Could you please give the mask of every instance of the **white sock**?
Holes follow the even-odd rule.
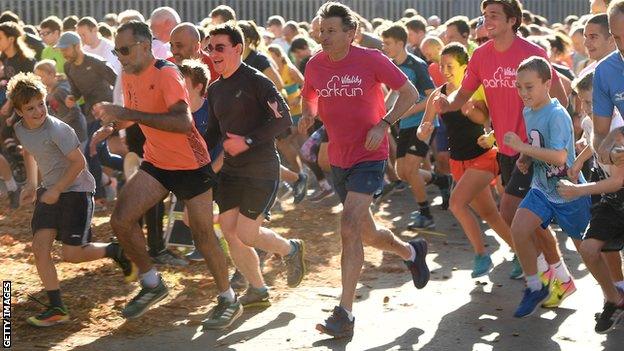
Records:
[[[322,179],[324,180],[319,181],[319,185],[321,189],[325,190],[329,190],[331,189],[331,185],[329,183],[327,179]]]
[[[563,261],[560,261],[555,264],[551,265],[550,267],[555,270],[555,276],[559,281],[564,283],[569,281],[571,278],[570,274],[567,268],[567,267]]]
[[[536,274],[537,275],[527,276],[526,279],[527,288],[528,288],[533,292],[541,290],[543,285],[539,278],[540,277]]]
[[[13,177],[9,181],[5,181],[5,186],[6,184],[7,191],[12,192],[17,190],[17,185]]]
[[[235,294],[232,288],[230,286],[226,291],[219,293],[219,296],[226,298],[229,302],[234,302],[235,300]]]
[[[414,248],[411,244],[408,244],[408,246],[410,250],[410,256],[407,261],[415,261],[416,257],[416,252]]]
[[[623,291],[624,291],[624,281],[617,281],[619,282],[615,282],[614,285]]]
[[[349,311],[343,308],[343,309],[347,314],[348,319],[351,321],[355,320],[354,319],[354,317],[351,311]]]
[[[542,253],[538,256],[537,260],[538,272],[541,273],[545,272],[549,269],[549,265],[548,264],[543,253]]]
[[[141,281],[142,285],[149,288],[153,288],[157,286],[160,280],[156,270],[153,268],[148,271],[148,272],[141,274]]]

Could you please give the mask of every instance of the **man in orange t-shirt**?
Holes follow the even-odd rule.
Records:
[[[98,104],[94,108],[94,115],[105,123],[113,123],[120,129],[137,122],[145,135],[144,160],[139,171],[127,182],[120,194],[111,218],[111,226],[130,259],[139,267],[142,289],[136,297],[131,300],[121,313],[127,318],[137,318],[151,306],[161,300],[169,293],[161,277],[156,271],[145,249],[145,244],[139,221],[145,212],[156,204],[171,191],[184,203],[188,211],[190,226],[196,247],[202,254],[219,290],[218,305],[210,313],[204,329],[221,329],[227,327],[242,314],[242,306],[229,285],[226,259],[213,230],[213,219],[208,209],[212,208],[212,187],[215,183],[215,176],[210,164],[210,159],[205,142],[193,124],[184,79],[175,65],[165,60],[155,60],[151,50],[152,35],[146,23],[131,21],[121,26],[115,39],[115,51],[123,67],[122,81],[124,94],[124,107],[107,103]]]

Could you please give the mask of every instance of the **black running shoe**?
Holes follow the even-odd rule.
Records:
[[[208,330],[223,329],[228,327],[238,318],[243,314],[243,307],[239,300],[232,302],[228,301],[225,297],[218,296],[218,303],[209,313],[209,317],[202,322],[203,329]]]
[[[610,302],[606,302],[603,308],[603,312],[596,317],[596,321],[595,332],[601,334],[605,334],[614,329],[617,325],[624,317],[624,306],[618,306],[615,304]]]
[[[316,325],[316,329],[321,332],[328,335],[332,336],[337,339],[342,338],[349,338],[353,336],[354,330],[354,326],[355,318],[351,321],[348,317],[347,312],[341,306],[336,306],[333,311],[331,316],[326,319],[324,323]]]
[[[449,206],[450,197],[453,183],[453,179],[451,175],[443,175],[439,174],[434,184],[439,188],[442,198],[441,210],[447,210]]]
[[[122,311],[122,315],[127,319],[133,319],[139,317],[146,312],[148,308],[165,298],[168,294],[168,289],[164,283],[161,276],[159,274],[159,282],[157,286],[153,288],[150,288],[143,286],[141,290],[126,306]]]
[[[119,243],[114,241],[110,245],[114,246],[116,253],[112,258],[119,266],[122,270],[124,277],[124,282],[129,283],[138,280],[138,267],[131,261],[125,256],[123,249]]]
[[[293,184],[293,196],[294,198],[293,203],[296,204],[300,203],[303,200],[306,195],[308,186],[307,183],[308,178],[307,174],[303,173],[300,173],[299,176],[298,180]]]
[[[238,290],[239,289],[246,289],[248,286],[248,281],[238,269],[236,269],[232,276],[230,280],[230,286],[234,289]]]
[[[268,289],[263,291],[252,287],[249,287],[244,294],[239,299],[240,302],[245,309],[252,308],[268,308],[271,304],[270,297]]]
[[[416,250],[416,256],[414,261],[404,261],[411,273],[414,284],[416,288],[420,289],[424,288],[427,284],[430,278],[430,272],[426,262],[427,248],[427,242],[424,240],[419,238],[419,239],[412,240],[408,243]]]

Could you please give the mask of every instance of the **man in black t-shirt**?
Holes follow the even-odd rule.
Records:
[[[273,83],[258,71],[242,62],[243,36],[239,28],[225,23],[211,31],[208,51],[221,78],[208,88],[208,99],[211,118],[206,134],[209,150],[224,137],[223,144],[225,155],[215,196],[220,212],[220,225],[229,246],[234,263],[250,284],[249,290],[239,299],[244,306],[270,306],[268,291],[259,268],[259,260],[254,247],[282,256],[287,262],[288,271],[287,276],[288,285],[294,287],[299,285],[305,273],[303,241],[295,239],[287,240],[269,229],[260,227],[274,201],[279,182],[280,166],[274,139],[292,124],[288,107]]]

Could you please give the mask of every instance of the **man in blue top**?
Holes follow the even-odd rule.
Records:
[[[550,296],[552,281],[541,282],[537,270],[537,252],[534,241],[533,235],[539,226],[546,230],[553,218],[573,241],[578,250],[590,218],[590,200],[587,195],[567,200],[560,196],[557,190],[557,183],[568,178],[567,172],[574,162],[575,155],[572,122],[570,116],[557,99],[551,99],[549,92],[551,84],[551,66],[543,57],[532,56],[521,63],[517,70],[517,80],[516,85],[525,107],[523,113],[528,143],[524,143],[515,132],[507,132],[504,137],[504,144],[520,153],[517,165],[519,171],[526,174],[533,162],[533,173],[531,187],[515,214],[511,228],[515,250],[525,274],[527,287],[522,300],[515,313],[514,317],[527,317]],[[562,299],[576,291],[573,280],[560,282],[562,287],[552,293],[563,293]],[[578,178],[580,183],[586,182],[579,171]]]
[[[614,164],[621,166],[624,162],[624,152],[613,152],[613,142],[603,142],[609,132],[614,109],[617,108],[620,114],[624,115],[624,0],[618,0],[611,3],[607,12],[609,19],[609,28],[618,49],[602,60],[595,69],[593,88],[594,139],[593,144],[600,161],[605,164]],[[620,129],[613,132],[620,133]]]
[[[440,175],[421,169],[420,165],[427,155],[429,148],[427,144],[416,137],[417,130],[423,117],[427,98],[434,91],[434,85],[428,72],[428,66],[423,60],[408,52],[406,47],[407,39],[407,29],[401,24],[395,24],[382,31],[383,49],[386,54],[406,75],[419,92],[419,100],[405,113],[399,124],[400,131],[398,136],[396,153],[397,159],[397,172],[400,178],[406,181],[410,184],[412,192],[420,208],[413,221],[408,226],[409,230],[432,228],[435,224],[429,208],[425,187],[426,183],[434,183],[440,188],[443,198],[443,203],[448,204],[449,190],[452,180],[449,175]]]

